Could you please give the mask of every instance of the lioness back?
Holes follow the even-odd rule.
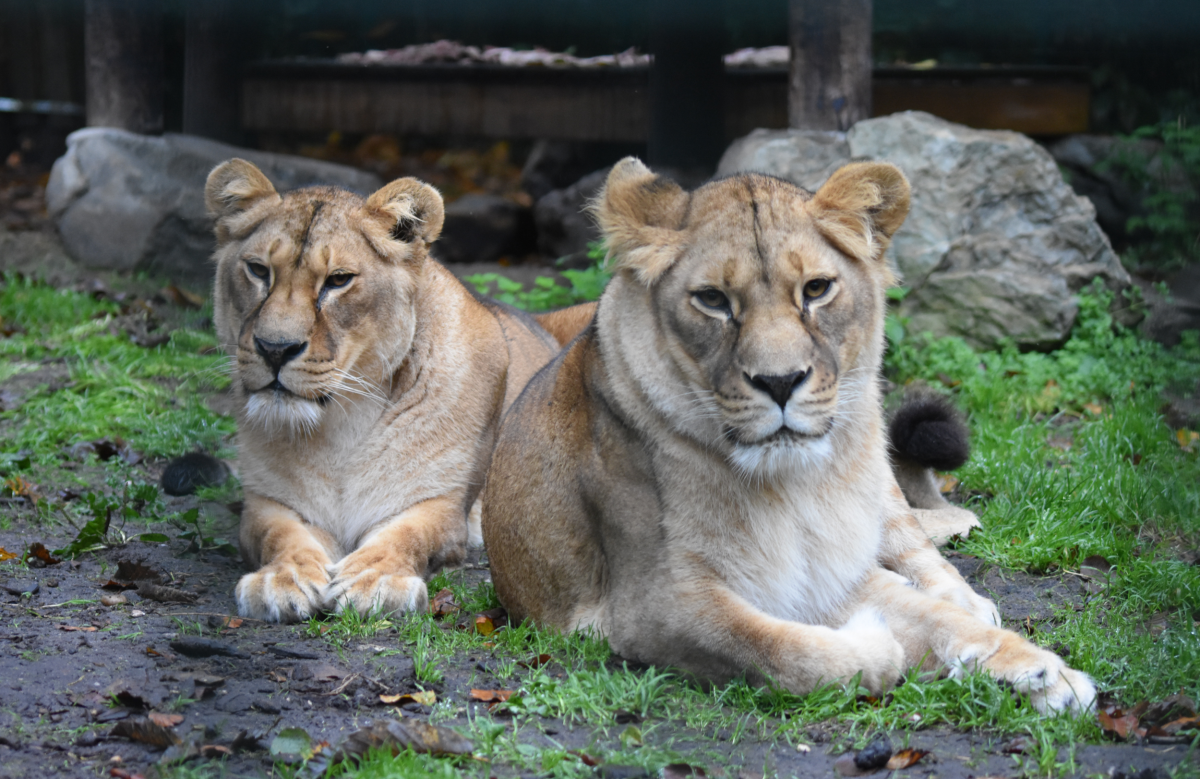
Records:
[[[251,163],[233,159],[211,172],[205,195],[217,232],[214,320],[221,342],[234,359],[232,392],[238,403],[240,477],[246,494],[239,536],[245,561],[255,570],[242,578],[235,593],[242,615],[277,621],[301,620],[327,608],[394,611],[424,608],[427,598],[424,577],[463,556],[471,532],[468,519],[485,476],[501,415],[529,378],[556,353],[558,343],[529,316],[480,301],[428,254],[443,222],[443,203],[436,190],[414,179],[399,179],[366,198],[331,187],[309,188],[281,195]]]
[[[630,158],[614,166],[595,209],[616,273],[586,330],[531,381],[503,423],[483,496],[483,530],[498,596],[514,616],[565,630],[590,629],[607,638],[616,653],[651,665],[674,665],[715,682],[741,675],[803,693],[827,682],[855,678],[874,692],[887,689],[913,664],[940,663],[957,673],[976,666],[1010,682],[1043,710],[1090,708],[1096,694],[1091,681],[1055,656],[996,626],[994,605],[974,594],[923,534],[892,474],[882,416],[879,375],[884,345],[885,291],[895,280],[883,254],[908,211],[909,185],[897,167],[863,162],[844,167],[814,194],[772,177],[750,174],[712,182],[689,194]]]

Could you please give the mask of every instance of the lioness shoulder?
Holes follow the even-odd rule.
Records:
[[[276,621],[300,620],[327,608],[407,610],[424,608],[427,598],[424,576],[463,556],[470,533],[468,518],[487,468],[501,415],[530,377],[556,353],[558,343],[530,317],[477,299],[428,253],[443,223],[443,202],[436,190],[414,179],[398,179],[366,198],[334,187],[313,187],[280,195],[257,167],[236,158],[215,168],[207,180],[206,203],[216,222],[214,320],[221,342],[233,359],[232,392],[237,402],[239,465],[246,499],[239,532],[243,557],[254,570],[241,578],[235,593],[241,615]]]
[[[814,194],[772,177],[750,174],[714,181],[689,194],[630,157],[614,167],[594,208],[616,272],[590,327],[533,380],[504,421],[483,498],[483,530],[498,596],[514,616],[563,629],[589,628],[607,637],[615,652],[645,663],[674,665],[715,681],[743,674],[800,692],[861,673],[861,683],[879,692],[927,657],[958,672],[977,665],[1029,693],[1040,709],[1087,708],[1096,694],[1091,681],[1054,655],[993,624],[994,606],[975,595],[937,552],[910,513],[889,465],[879,386],[886,290],[894,280],[883,253],[909,210],[909,185],[897,167],[870,162],[845,166]]]

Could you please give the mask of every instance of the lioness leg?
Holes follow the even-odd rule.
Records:
[[[326,533],[306,523],[291,509],[272,500],[247,493],[240,526],[240,544],[245,563],[259,568],[254,572],[241,577],[235,591],[239,615],[275,622],[289,622],[303,620],[322,610],[326,603],[325,591],[329,581],[326,569],[330,561],[330,553],[337,545]]]
[[[930,596],[957,605],[985,623],[997,626],[1001,624],[998,610],[991,600],[977,594],[950,563],[940,553],[910,511],[898,486],[894,486],[892,491],[893,503],[884,524],[883,542],[879,561],[881,565],[905,577]]]
[[[876,608],[887,616],[888,627],[903,647],[906,665],[915,665],[931,655],[939,663],[948,667],[953,675],[978,668],[1012,684],[1019,691],[1028,694],[1036,708],[1043,712],[1063,710],[1086,711],[1093,706],[1096,694],[1094,685],[1087,675],[1069,668],[1056,654],[1036,646],[1015,633],[982,622],[963,609],[912,587],[900,577],[888,571],[878,570],[859,589],[863,603]]]
[[[419,503],[379,526],[364,539],[356,550],[328,568],[332,580],[327,595],[339,610],[353,608],[364,614],[378,608],[385,612],[426,610],[429,604],[424,577],[432,563],[436,566],[457,562],[463,557],[467,538],[467,523],[460,499],[438,498]]]
[[[649,632],[642,618],[610,630],[613,649],[623,654],[622,626],[637,640],[656,642],[645,652],[632,652],[662,659],[709,679],[729,678],[748,671],[755,682],[770,679],[797,694],[805,694],[826,683],[849,680],[861,671],[861,684],[876,694],[892,687],[905,671],[904,651],[878,613],[868,609],[856,612],[839,628],[805,624],[769,616],[729,589],[722,580],[712,579],[680,589],[669,605],[669,624]]]

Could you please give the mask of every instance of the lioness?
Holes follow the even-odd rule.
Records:
[[[477,299],[427,252],[443,225],[443,202],[436,190],[412,178],[396,180],[365,199],[341,189],[316,187],[280,195],[255,165],[234,158],[210,172],[205,190],[207,207],[216,220],[214,319],[221,342],[235,359],[232,391],[238,402],[240,476],[246,496],[239,537],[244,558],[257,570],[242,577],[235,591],[240,615],[273,621],[301,620],[327,607],[416,611],[427,606],[426,574],[463,556],[468,539],[468,514],[482,486],[502,412],[530,378],[559,348],[552,337],[521,312]]]
[[[883,252],[909,209],[909,187],[901,171],[888,164],[858,163],[839,169],[815,195],[780,180],[752,173],[712,182],[689,194],[629,157],[614,167],[594,208],[618,273],[602,297],[594,324],[533,379],[504,421],[483,496],[483,531],[498,595],[513,617],[568,630],[589,628],[607,637],[615,652],[646,663],[675,665],[713,681],[744,674],[757,681],[768,677],[797,693],[862,672],[861,684],[878,693],[924,657],[958,672],[977,665],[1028,693],[1041,711],[1092,706],[1094,684],[1051,653],[972,615],[991,613],[940,556],[910,515],[888,464],[879,393],[886,288],[894,281]]]

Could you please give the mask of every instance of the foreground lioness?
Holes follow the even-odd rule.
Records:
[[[876,692],[924,658],[957,671],[977,665],[1028,693],[1041,710],[1090,707],[1095,695],[1092,682],[1053,655],[957,606],[977,603],[917,527],[899,493],[887,459],[877,380],[883,347],[884,292],[893,280],[882,254],[907,213],[910,189],[899,169],[880,163],[843,167],[814,195],[774,178],[750,174],[717,181],[689,194],[628,158],[614,167],[595,208],[618,272],[601,300],[595,322],[531,382],[505,419],[483,497],[483,531],[498,595],[513,617],[565,629],[590,628],[607,637],[616,653],[648,663],[675,665],[714,681],[741,674],[772,679],[797,693],[862,672],[862,684]]]
[[[280,195],[256,166],[236,158],[217,167],[208,178],[205,201],[217,224],[215,324],[222,343],[235,359],[232,391],[238,402],[240,476],[246,496],[239,537],[244,558],[257,570],[242,577],[235,591],[240,615],[275,621],[299,620],[328,607],[395,610],[423,609],[427,604],[426,574],[462,557],[468,540],[468,513],[483,483],[501,415],[530,377],[556,353],[558,344],[527,315],[478,300],[428,254],[428,245],[438,237],[443,221],[443,201],[434,189],[414,179],[398,179],[365,199],[335,188],[311,188]]]

